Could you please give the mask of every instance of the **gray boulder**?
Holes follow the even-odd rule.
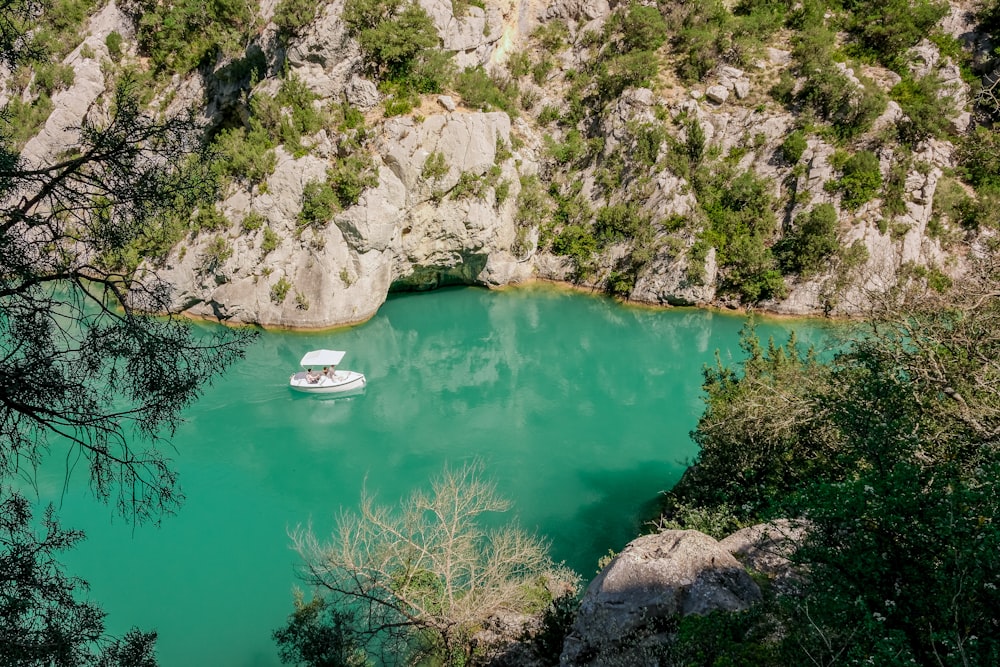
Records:
[[[754,571],[765,575],[772,580],[778,591],[786,592],[793,589],[798,578],[792,567],[789,557],[795,550],[805,534],[807,526],[801,521],[780,519],[766,524],[759,524],[742,529],[730,535],[719,542],[719,546],[729,552],[747,567]]]
[[[714,539],[698,531],[686,530],[669,530],[635,539],[597,576],[587,589],[572,629],[565,641],[560,661],[561,665],[632,665],[653,663],[655,653],[671,638],[664,632],[671,620],[691,614],[706,614],[716,610],[737,611],[746,609],[761,599],[760,590],[740,563]]]

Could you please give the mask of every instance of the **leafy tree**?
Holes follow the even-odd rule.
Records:
[[[707,373],[708,407],[695,435],[703,447],[695,467],[674,495],[707,506],[725,501],[748,513],[745,522],[778,516],[806,517],[809,525],[791,557],[801,575],[793,595],[772,596],[757,613],[741,620],[684,619],[680,635],[683,650],[695,649],[684,637],[695,637],[701,646],[729,647],[712,656],[712,664],[725,664],[748,651],[759,651],[764,664],[881,664],[992,665],[1000,655],[1000,565],[992,555],[1000,543],[1000,529],[994,524],[1000,505],[996,481],[1000,470],[1000,370],[995,361],[1000,351],[1000,262],[992,251],[979,259],[964,279],[942,294],[901,286],[874,308],[870,320],[830,362],[813,362],[808,373],[776,375],[781,355],[760,352],[753,337],[743,339],[750,354],[740,373],[723,367]],[[784,428],[770,428],[754,417],[762,414],[781,419]]]
[[[29,503],[23,496],[3,485],[0,489],[0,662],[5,665],[109,665],[148,667],[156,664],[152,653],[157,634],[132,630],[121,641],[104,637],[104,614],[94,603],[79,600],[79,591],[86,589],[86,583],[77,578],[67,576],[57,558],[60,553],[71,548],[84,537],[82,532],[60,528],[51,505],[46,509],[41,523],[42,535],[36,534],[32,525],[32,515]]]
[[[831,204],[820,204],[809,211],[796,217],[794,227],[776,246],[776,253],[783,270],[787,272],[808,275],[820,271],[825,261],[839,250],[840,246],[837,235],[837,225],[838,221],[836,209]]]
[[[259,18],[248,3],[237,0],[214,0],[210,2],[196,2],[192,0],[137,0],[134,10],[138,27],[136,36],[142,52],[150,56],[157,70],[185,73],[199,66],[212,62],[219,54],[238,55],[245,50],[251,33]]]
[[[929,75],[916,79],[908,77],[901,80],[890,92],[890,96],[899,103],[905,115],[897,124],[900,140],[910,146],[915,146],[927,138],[945,136],[952,131],[951,119],[955,114],[954,100],[949,96],[941,96],[942,88],[940,79],[934,75]]]
[[[785,286],[776,261],[768,245],[776,227],[772,198],[767,181],[759,178],[749,171],[734,176],[731,169],[723,168],[714,171],[704,166],[695,173],[694,182],[699,201],[709,221],[709,227],[704,234],[704,240],[717,248],[722,272],[720,284],[723,291],[739,295],[744,302],[751,303],[783,294]]]
[[[186,322],[150,315],[170,311],[169,287],[150,270],[137,271],[138,261],[124,261],[170,236],[176,219],[188,217],[197,201],[207,199],[213,181],[197,168],[198,136],[187,119],[153,120],[141,112],[133,80],[124,78],[109,101],[105,122],[83,120],[76,143],[50,162],[30,162],[20,156],[10,139],[7,113],[0,134],[0,460],[0,655],[7,664],[70,665],[152,665],[155,635],[133,632],[118,642],[103,637],[103,615],[95,604],[78,599],[83,582],[65,575],[56,556],[82,538],[81,532],[61,530],[50,509],[42,520],[43,535],[35,535],[26,500],[7,489],[6,479],[32,477],[36,467],[49,455],[85,460],[93,493],[133,521],[155,520],[179,504],[176,475],[160,446],[179,421],[181,411],[199,396],[202,387],[241,355],[253,332],[231,331],[196,336]],[[43,52],[26,48],[27,30],[41,7],[14,0],[0,14],[0,59],[9,64],[31,62]]]
[[[343,18],[351,35],[357,39],[373,73],[378,79],[405,80],[421,73],[422,66],[430,63],[428,51],[439,45],[439,38],[431,18],[421,6],[414,1],[394,0],[349,0],[345,5]],[[430,90],[420,92],[435,92]]]
[[[825,389],[829,368],[821,363],[812,349],[802,349],[793,333],[783,346],[770,341],[766,348],[761,347],[752,318],[740,333],[741,347],[747,356],[737,370],[725,365],[717,357],[715,365],[704,369],[705,411],[691,437],[700,447],[696,461],[667,499],[674,506],[684,504],[710,508],[726,508],[727,513],[735,511],[746,521],[756,519],[781,498],[804,485],[820,468],[836,479],[838,467],[830,452],[837,442],[834,432],[813,416],[814,397]]]
[[[342,513],[331,541],[323,545],[310,529],[301,527],[292,534],[294,547],[304,559],[305,581],[326,595],[324,604],[339,611],[353,611],[357,626],[352,632],[368,651],[398,658],[416,651],[434,656],[447,664],[465,664],[472,652],[471,634],[492,616],[501,613],[540,612],[551,599],[545,584],[547,577],[574,583],[576,578],[553,564],[547,556],[545,542],[512,525],[486,531],[481,524],[483,513],[506,511],[510,504],[497,495],[494,486],[482,479],[481,466],[475,463],[456,470],[447,468],[433,483],[431,494],[416,490],[397,510],[376,504],[373,496],[364,492],[359,513]]]
[[[849,27],[864,47],[876,53],[883,61],[891,64],[906,49],[917,43],[948,11],[948,4],[944,2],[935,2],[931,0],[848,0],[843,4],[850,12]]]
[[[279,649],[279,657],[283,663],[298,665],[305,664],[311,667],[363,667],[368,664],[364,652],[361,648],[354,628],[357,620],[347,612],[335,610],[323,597],[315,597],[307,603],[301,591],[295,590],[294,611],[289,617],[287,625],[275,631],[273,635]]]
[[[637,51],[655,51],[666,42],[668,34],[668,28],[658,8],[639,4],[631,1],[625,10],[617,12],[614,16],[617,30],[621,33],[621,48],[622,52]]]
[[[187,325],[171,318],[154,318],[145,313],[170,312],[169,287],[152,274],[102,268],[93,260],[155,237],[176,210],[186,213],[192,201],[204,195],[205,182],[196,171],[176,168],[196,146],[185,120],[152,121],[141,113],[130,83],[127,79],[115,92],[112,118],[105,126],[84,122],[78,145],[62,160],[49,165],[28,165],[6,149],[0,156],[0,189],[5,201],[0,218],[0,301],[4,311],[0,331],[0,475],[28,474],[50,449],[66,446],[77,449],[89,464],[93,490],[100,499],[113,501],[120,511],[139,520],[150,519],[176,504],[175,474],[156,445],[160,431],[171,432],[178,422],[180,411],[198,397],[202,386],[239,357],[252,332],[230,331],[195,337]],[[131,428],[153,446],[138,452],[129,437]]]

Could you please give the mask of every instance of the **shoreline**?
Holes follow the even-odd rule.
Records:
[[[864,320],[860,317],[832,317],[818,313],[797,315],[748,307],[729,307],[712,304],[694,305],[676,305],[636,301],[611,296],[594,287],[555,279],[536,277],[523,281],[493,287],[473,284],[445,286],[427,290],[388,292],[387,298],[394,295],[417,294],[449,288],[476,288],[496,292],[546,286],[558,290],[583,294],[612,300],[624,307],[652,310],[686,310],[709,311],[719,315],[745,318],[752,315],[767,320],[792,321],[818,321],[832,323],[843,323]],[[371,320],[379,311],[381,305],[370,316],[337,324],[317,326],[306,326],[225,321],[209,315],[198,315],[187,311],[163,314],[184,318],[191,321],[223,325],[229,327],[252,327],[266,331],[297,333],[326,333],[359,326]]]

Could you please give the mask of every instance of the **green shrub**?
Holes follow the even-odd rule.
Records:
[[[310,0],[280,0],[275,8],[274,14],[272,19],[276,26],[282,34],[292,36],[298,35],[302,29],[315,19],[318,5]]]
[[[199,207],[198,212],[193,221],[193,228],[196,233],[203,231],[219,231],[229,228],[230,222],[227,217],[217,209],[214,203],[207,203]]]
[[[805,77],[805,82],[797,96],[798,101],[809,107],[823,119],[831,123],[840,138],[850,138],[868,130],[885,107],[885,98],[873,84],[865,83],[860,87],[853,82],[836,66],[833,52],[835,37],[833,32],[822,26],[817,26],[801,32],[795,36],[793,53],[800,74]]]
[[[269,227],[265,227],[261,244],[261,250],[264,256],[277,249],[281,242],[281,237]]]
[[[631,239],[638,235],[641,230],[649,226],[650,222],[649,214],[639,208],[636,204],[629,202],[600,208],[597,212],[594,228],[594,233],[601,245]]]
[[[795,130],[786,136],[781,145],[781,153],[785,161],[791,164],[797,164],[807,148],[807,143],[804,132],[800,130]]]
[[[554,66],[554,62],[550,57],[544,56],[532,67],[532,78],[537,85],[544,85],[549,73]]]
[[[4,120],[4,131],[9,132],[10,139],[15,147],[20,148],[42,128],[54,107],[51,98],[45,94],[40,94],[32,101],[26,102],[19,96],[13,96],[3,108]]]
[[[271,300],[276,304],[282,304],[285,300],[293,285],[283,276],[272,286],[270,293]]]
[[[329,222],[339,209],[338,197],[328,182],[320,182],[314,181],[306,184],[303,190],[302,199],[302,207],[297,217],[297,224],[301,227],[322,226]]]
[[[447,55],[435,50],[440,41],[432,20],[423,8],[411,0],[348,0],[344,6],[343,19],[350,35],[358,40],[370,73],[378,80],[395,82],[414,92],[438,92],[450,74]]]
[[[842,175],[835,183],[835,188],[842,193],[841,205],[850,210],[855,210],[875,197],[882,188],[882,179],[878,157],[870,151],[862,150],[850,157],[844,164],[841,170]]]
[[[606,101],[617,97],[628,87],[648,87],[658,74],[658,59],[655,53],[650,51],[630,51],[630,52],[614,56],[601,63],[598,74],[598,89],[600,97]]]
[[[587,266],[598,249],[598,242],[586,227],[576,224],[572,224],[565,227],[553,238],[552,249],[555,254],[570,257],[580,271]]]
[[[906,214],[906,195],[905,186],[911,161],[904,151],[899,151],[903,154],[902,159],[895,159],[890,168],[888,176],[885,180],[882,195],[882,212],[891,217]]]
[[[370,154],[364,153],[357,153],[337,160],[336,165],[327,171],[327,182],[331,188],[340,207],[345,209],[357,204],[364,190],[374,187],[378,184],[378,170]]]
[[[506,179],[502,179],[494,188],[495,203],[498,207],[503,205],[504,202],[508,199],[510,191],[511,183]]]
[[[262,125],[255,119],[251,119],[249,128],[233,128],[222,130],[213,141],[213,149],[218,157],[213,163],[213,170],[217,176],[242,182],[252,186],[264,182],[273,172],[277,163],[277,157],[273,150],[276,144]]]
[[[943,137],[952,133],[951,119],[955,114],[954,101],[950,96],[939,97],[942,87],[940,79],[933,74],[917,79],[907,76],[893,87],[889,96],[899,104],[906,117],[896,122],[900,141],[909,146],[914,147],[924,140],[933,137]]]
[[[621,52],[638,51],[656,51],[666,42],[668,34],[668,28],[659,10],[654,6],[643,5],[633,0],[624,11],[619,10],[614,13],[609,24],[609,28],[620,35],[620,47]]]
[[[453,199],[458,200],[470,197],[477,198],[482,198],[485,193],[485,186],[483,178],[470,172],[462,172],[459,177],[458,181],[452,190],[451,195]]]
[[[580,132],[574,129],[568,132],[563,142],[559,143],[555,142],[550,136],[546,135],[545,139],[546,149],[555,161],[560,164],[575,164],[580,162],[587,156],[588,150],[587,142],[583,138]]]
[[[678,74],[684,79],[690,81],[699,81],[719,63],[722,55],[732,46],[731,15],[720,0],[709,0],[705,2],[679,4],[675,5],[671,17],[671,24],[677,32],[673,41],[676,52],[680,54],[677,67]]]
[[[258,20],[256,13],[251,11],[251,5],[237,0],[215,0],[209,4],[192,0],[137,0],[139,20],[137,35],[140,51],[151,58],[157,71],[185,73],[200,65],[212,63],[219,54],[234,56],[242,53]]]
[[[516,201],[517,210],[514,219],[518,228],[538,227],[548,216],[551,205],[537,176],[521,176],[520,181],[521,188]]]
[[[123,54],[122,48],[123,40],[122,35],[117,31],[112,31],[105,37],[105,44],[108,50],[110,58],[117,63],[121,58]]]
[[[251,232],[261,228],[266,222],[266,220],[262,214],[254,211],[250,211],[245,214],[241,224],[241,226],[244,232]]]
[[[448,174],[449,168],[443,153],[435,151],[430,154],[426,159],[423,166],[421,174],[422,178],[427,181],[435,181]]]
[[[455,88],[467,105],[474,108],[486,111],[497,109],[505,111],[512,116],[518,115],[516,106],[518,95],[517,83],[511,81],[505,82],[503,87],[487,74],[481,66],[474,68],[469,68],[460,73],[455,82]]]
[[[203,269],[207,271],[214,271],[221,267],[232,255],[233,251],[225,237],[216,235],[206,247],[203,256]]]
[[[710,223],[698,243],[700,257],[689,266],[691,277],[700,279],[705,254],[709,247],[715,246],[720,267],[720,291],[738,295],[744,302],[751,303],[783,295],[785,286],[775,258],[767,244],[775,233],[776,219],[773,210],[774,203],[768,182],[749,171],[734,176],[730,167],[713,172],[705,165],[695,172],[693,179],[698,200]]]
[[[555,105],[545,105],[542,109],[537,118],[537,122],[541,125],[544,126],[556,121],[560,118],[561,114],[559,107]]]
[[[67,89],[73,84],[75,77],[75,71],[72,66],[56,63],[45,63],[35,67],[35,76],[33,84],[36,91],[40,94],[51,96],[59,91]]]
[[[948,3],[929,0],[850,0],[844,4],[852,10],[847,26],[863,48],[873,53],[886,64],[894,65],[904,50],[916,44],[948,11]]]
[[[840,247],[837,232],[838,219],[836,210],[831,204],[825,203],[815,207],[808,212],[796,216],[793,227],[775,247],[775,253],[783,271],[787,273],[797,273],[806,277],[820,271],[828,259],[836,254]]]
[[[978,126],[964,137],[958,146],[957,157],[966,179],[978,190],[986,188],[1000,188],[1000,131],[982,126]]]
[[[558,20],[551,20],[537,28],[532,36],[544,50],[551,54],[555,54],[568,46],[569,30],[565,22]]]

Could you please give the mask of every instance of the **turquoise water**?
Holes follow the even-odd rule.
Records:
[[[591,579],[599,557],[634,538],[653,498],[676,481],[695,448],[688,435],[701,411],[701,369],[719,349],[724,359],[739,358],[738,334],[743,318],[705,311],[642,309],[547,286],[498,292],[458,289],[391,298],[372,321],[354,328],[321,334],[265,333],[248,354],[191,409],[173,441],[186,503],[160,526],[129,526],[87,496],[86,481],[77,474],[62,499],[60,514],[66,526],[85,529],[89,538],[65,558],[72,572],[90,581],[92,597],[108,612],[108,629],[120,634],[133,625],[159,631],[158,654],[162,665],[270,666],[279,664],[270,634],[290,612],[297,557],[288,547],[287,530],[312,520],[317,532],[328,533],[339,508],[356,506],[364,481],[384,501],[394,503],[449,464],[481,457],[502,493],[515,502],[511,517],[551,539],[553,556]],[[304,351],[321,347],[349,350],[341,368],[365,371],[369,384],[365,396],[328,401],[289,392],[286,382]],[[823,331],[812,323],[796,322],[801,340],[820,339]],[[61,477],[43,479],[42,496],[60,497]],[[767,321],[759,332],[785,339],[785,324]]]

